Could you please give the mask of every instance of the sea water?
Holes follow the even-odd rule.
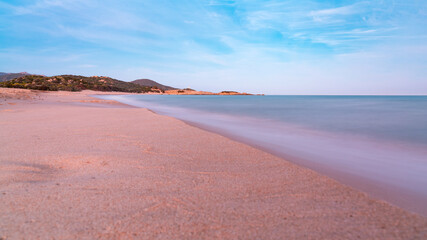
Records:
[[[335,179],[350,186],[361,190],[371,195],[423,215],[427,217],[427,96],[233,96],[157,95],[123,95],[121,96],[103,96],[102,98],[113,99],[131,105],[150,109],[160,114],[168,115],[182,120],[186,122],[262,149],[266,151]]]

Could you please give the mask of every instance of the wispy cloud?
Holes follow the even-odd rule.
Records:
[[[13,10],[15,14],[22,15],[30,14],[35,15],[42,15],[44,10],[48,10],[54,8],[59,8],[69,10],[78,9],[82,9],[85,7],[89,7],[88,2],[87,1],[77,0],[39,0],[32,3],[34,4],[23,6],[17,6],[9,5]]]
[[[319,62],[330,62],[323,67],[330,68],[340,60],[348,62],[348,71],[351,72],[350,62],[362,72],[370,56],[383,56],[386,51],[393,53],[377,59],[384,67],[399,63],[420,74],[424,72],[414,65],[425,65],[427,60],[416,51],[426,45],[427,30],[424,26],[427,21],[427,3],[420,1],[393,0],[351,1],[281,0],[255,1],[238,0],[182,1],[165,0],[160,2],[155,0],[136,1],[92,0],[45,0],[25,1],[11,0],[0,4],[0,66],[16,66],[15,72],[28,70],[52,72],[52,65],[59,71],[93,74],[104,74],[95,71],[104,71],[122,79],[119,75],[123,74],[129,80],[151,74],[163,79],[170,77],[182,81],[191,77],[201,80],[192,83],[204,85],[203,79],[222,78],[232,81],[261,77],[259,73],[269,72],[268,78],[276,84],[281,79],[277,75],[298,76],[298,71],[313,71],[327,79],[329,73],[318,68]],[[406,58],[408,65],[399,60],[405,51],[415,59]],[[296,71],[283,71],[284,67],[295,67]],[[304,81],[310,82],[307,74]],[[358,53],[364,56],[357,59]]]
[[[210,0],[208,4],[208,5],[213,6],[219,6],[223,5],[222,6],[226,5],[230,6],[231,5],[236,5],[236,1],[234,0]]]
[[[340,7],[318,10],[309,12],[309,16],[311,16],[315,22],[336,22],[343,21],[341,17],[341,19],[336,18],[339,17],[357,14],[363,12],[363,8],[361,8],[361,3]]]

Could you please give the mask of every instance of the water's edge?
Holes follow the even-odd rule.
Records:
[[[427,200],[427,195],[405,187],[397,182],[393,185],[386,182],[382,182],[379,176],[370,179],[354,171],[344,171],[339,168],[339,161],[335,168],[318,162],[308,160],[315,158],[316,155],[301,157],[298,151],[284,150],[277,151],[278,146],[273,146],[269,143],[260,141],[255,141],[247,137],[233,133],[233,132],[219,126],[211,125],[200,122],[194,121],[190,118],[185,118],[157,110],[148,106],[143,106],[157,114],[171,116],[192,126],[221,135],[230,139],[243,143],[274,155],[300,166],[313,170],[321,174],[336,180],[350,187],[360,190],[377,199],[384,200],[392,204],[423,216],[427,217],[427,207],[425,203]],[[98,98],[115,100],[128,105],[138,107],[142,107],[119,96],[98,96]],[[316,150],[316,146],[310,146],[314,151]],[[338,152],[332,152],[332,154],[340,154],[339,150]],[[344,146],[344,151],[346,146]]]
[[[397,207],[402,208],[413,213],[427,217],[427,210],[426,208],[427,196],[421,196],[415,192],[402,188],[374,182],[364,179],[359,176],[348,173],[343,174],[320,164],[316,164],[294,155],[287,154],[269,149],[244,138],[238,137],[219,129],[215,129],[198,123],[174,118],[194,127],[213,133],[217,134],[230,139],[247,145],[268,153],[299,166],[305,168],[312,170],[323,176],[334,179],[336,181],[358,191],[360,191],[376,199],[384,201]],[[163,115],[154,111],[155,110],[148,109],[156,114]],[[413,200],[417,198],[417,202]]]

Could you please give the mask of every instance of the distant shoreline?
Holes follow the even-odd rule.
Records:
[[[164,85],[149,79],[140,79],[129,82],[119,80],[105,76],[91,76],[89,77],[77,75],[61,75],[53,76],[35,75],[24,72],[20,73],[3,73],[0,76],[0,87],[38,90],[53,91],[67,91],[76,92],[84,90],[89,90],[107,92],[123,92],[159,94],[176,95],[253,95],[248,93],[242,93],[234,91],[223,91],[216,93],[205,91],[198,91],[188,88],[180,89]]]

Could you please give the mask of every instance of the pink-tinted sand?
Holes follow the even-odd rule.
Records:
[[[302,168],[264,152],[215,134],[201,130],[169,117],[157,115],[145,109],[134,108],[111,101],[100,100],[87,96],[95,92],[84,91],[80,93],[58,92],[49,93],[0,88],[0,238],[7,239],[427,239],[427,219],[382,202],[307,169]]]

